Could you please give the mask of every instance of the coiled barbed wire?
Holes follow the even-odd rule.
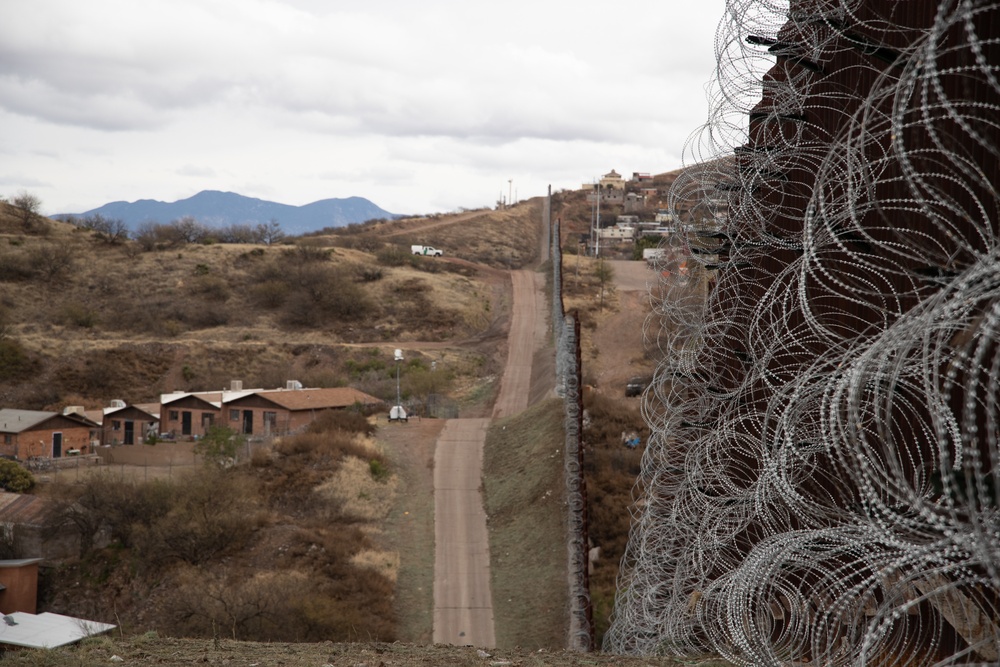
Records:
[[[653,434],[644,456],[639,498],[605,651],[693,656],[715,652],[738,664],[909,665],[998,664],[1000,658],[1000,195],[1000,3],[977,0],[926,2],[822,0],[782,3],[730,0],[716,40],[718,67],[710,120],[685,149],[693,165],[673,185],[670,206],[680,226],[663,259],[664,277],[652,292],[655,324],[646,328],[665,355],[643,405]]]

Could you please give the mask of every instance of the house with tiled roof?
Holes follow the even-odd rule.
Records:
[[[258,390],[227,400],[222,407],[226,425],[240,433],[251,435],[272,435],[293,432],[304,428],[323,411],[344,409],[356,406],[369,408],[382,404],[381,400],[362,391],[348,387],[326,388],[298,388],[295,383],[289,383],[290,387],[284,389]]]
[[[176,438],[198,438],[204,435],[213,424],[222,424],[241,434],[263,436],[289,433],[304,428],[322,411],[344,409],[356,406],[369,408],[380,405],[383,401],[362,391],[348,387],[324,388],[304,388],[296,381],[289,381],[285,388],[269,389],[243,389],[241,381],[233,381],[230,390],[203,392],[177,392],[162,395],[158,412],[160,432]]]

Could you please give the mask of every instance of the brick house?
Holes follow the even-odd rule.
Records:
[[[74,413],[62,414],[57,412],[9,409],[0,409],[0,455],[22,460],[32,457],[59,458],[69,454],[83,454],[92,453],[92,444],[97,440],[100,425],[82,415]]]
[[[206,393],[197,394],[189,393],[168,394],[161,396],[160,411],[160,432],[178,438],[192,438],[204,436],[210,427],[220,419],[222,392]]]
[[[227,400],[222,407],[222,414],[226,425],[238,432],[249,435],[266,435],[283,434],[296,431],[308,425],[322,411],[348,408],[357,405],[371,407],[383,403],[380,399],[355,389],[347,387],[330,388],[257,390]]]
[[[113,407],[105,409],[103,417],[101,433],[101,445],[128,445],[145,444],[150,435],[158,435],[159,416],[137,405],[127,405],[123,407]]]

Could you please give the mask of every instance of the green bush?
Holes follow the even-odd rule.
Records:
[[[24,493],[31,489],[35,484],[35,480],[32,474],[16,462],[8,459],[0,459],[0,488],[12,493]]]
[[[201,457],[207,463],[216,465],[225,464],[232,461],[241,447],[245,442],[245,436],[224,425],[215,424],[210,427],[207,432],[194,446],[194,452]]]
[[[369,463],[371,477],[377,481],[383,481],[389,477],[389,471],[384,462],[377,459],[371,459]]]

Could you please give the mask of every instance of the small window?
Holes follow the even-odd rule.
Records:
[[[169,419],[172,421],[177,421],[179,418],[179,411],[174,410],[170,410],[172,411],[169,411]]]
[[[121,421],[117,420],[112,420],[112,430],[115,431],[120,431],[121,429]]]
[[[240,417],[240,409],[230,409],[229,413],[230,417],[230,421],[238,421]]]
[[[4,437],[4,444],[8,445],[13,444],[13,436],[10,434],[5,434]]]

